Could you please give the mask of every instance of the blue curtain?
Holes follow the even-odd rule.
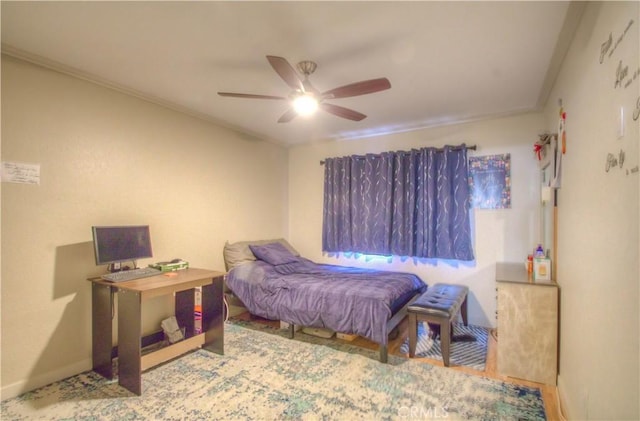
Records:
[[[329,252],[356,252],[360,253],[465,260],[473,260],[469,211],[468,167],[466,149],[463,145],[458,147],[447,146],[443,149],[427,148],[402,152],[393,152],[325,159],[323,230],[323,250]]]

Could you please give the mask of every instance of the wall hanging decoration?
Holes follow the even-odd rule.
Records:
[[[558,129],[558,138],[561,143],[561,148],[562,154],[566,154],[566,113],[562,106],[562,101],[560,100],[559,118]]]
[[[550,134],[546,133],[544,134],[540,134],[538,140],[534,144],[533,150],[540,168],[544,168],[550,163],[553,158],[555,158],[551,152],[555,149],[551,146],[554,146],[557,139],[557,134]]]
[[[472,207],[483,209],[502,209],[511,207],[511,201],[510,188],[511,184],[510,173],[510,154],[505,154],[476,157],[470,157],[469,162],[469,182],[471,189]]]
[[[558,133],[551,141],[551,150],[552,156],[551,161],[551,165],[553,165],[553,177],[549,185],[552,188],[557,189],[561,187],[562,163],[563,156],[566,152],[566,113],[563,108],[561,97],[559,100],[559,112]]]

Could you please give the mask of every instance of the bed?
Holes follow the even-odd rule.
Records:
[[[224,255],[228,271],[226,286],[234,296],[238,298],[251,314],[272,320],[279,320],[289,324],[291,338],[294,334],[294,326],[326,328],[345,334],[354,334],[370,339],[380,345],[380,362],[387,362],[388,335],[406,316],[406,307],[428,287],[416,274],[373,270],[316,263],[299,255],[284,239],[226,244]]]

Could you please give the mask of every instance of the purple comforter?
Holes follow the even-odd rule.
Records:
[[[297,262],[274,266],[260,260],[243,264],[231,270],[227,276],[227,285],[252,314],[272,320],[278,320],[307,327],[326,327],[338,332],[361,335],[385,346],[388,341],[387,322],[395,312],[403,306],[413,295],[426,289],[426,285],[415,274],[381,271],[331,265],[317,264],[301,257]]]

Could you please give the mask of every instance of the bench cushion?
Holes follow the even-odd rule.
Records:
[[[418,313],[435,317],[452,319],[456,315],[468,292],[468,287],[463,285],[437,284],[431,287],[416,300],[412,304],[408,306],[408,312]]]

